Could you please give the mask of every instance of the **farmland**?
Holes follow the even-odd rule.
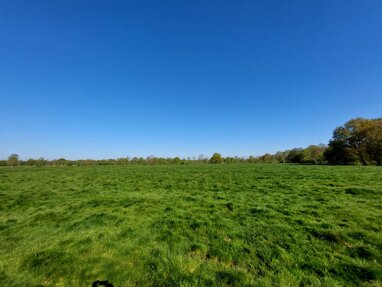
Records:
[[[134,166],[35,167],[0,168],[0,281],[3,286],[90,286],[94,280],[109,280],[115,287],[124,286],[382,286],[382,167],[293,165],[285,164],[190,164],[192,165]]]

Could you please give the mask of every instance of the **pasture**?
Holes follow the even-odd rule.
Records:
[[[5,286],[90,286],[95,280],[107,280],[116,287],[131,286],[382,286],[382,167],[293,165],[283,164],[236,164],[206,165],[45,167],[0,168],[0,285]]]

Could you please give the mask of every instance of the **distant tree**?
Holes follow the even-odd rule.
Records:
[[[303,149],[301,148],[295,148],[286,152],[288,152],[288,155],[286,157],[286,162],[291,163],[303,163]]]
[[[6,166],[7,165],[7,161],[5,160],[0,160],[0,166]]]
[[[264,155],[260,157],[261,162],[266,163],[271,163],[275,162],[275,158],[274,155],[272,155],[268,153],[264,154]]]
[[[259,159],[257,157],[253,156],[248,156],[250,157],[246,160],[250,163],[255,163],[259,162]]]
[[[223,161],[223,159],[221,155],[222,154],[216,153],[215,152],[209,160],[210,163],[214,163],[214,164],[218,163],[222,163]]]
[[[237,160],[233,157],[225,157],[224,159],[224,163],[235,163],[236,161]]]
[[[26,163],[27,166],[34,166],[35,164],[35,160],[31,158],[27,160]]]
[[[278,151],[274,156],[275,156],[275,160],[280,163],[284,163],[286,162],[287,152]]]
[[[60,158],[56,160],[55,161],[55,165],[63,166],[67,165],[67,160],[64,158]]]
[[[46,165],[47,161],[42,157],[41,157],[35,161],[35,164],[39,167]]]
[[[7,165],[10,166],[14,167],[19,165],[19,158],[17,154],[13,154],[9,156],[7,161]]]
[[[321,144],[322,145],[311,145],[304,149],[303,152],[303,162],[308,163],[318,164],[322,164],[324,161],[324,153],[327,147],[326,146]]]
[[[373,164],[382,165],[382,118],[374,119],[355,118],[348,121],[342,126],[336,128],[333,132],[333,136],[329,144],[330,151],[327,155],[330,163],[334,159],[338,159],[338,155],[334,154],[334,152],[340,152],[347,156],[354,156],[364,165]]]
[[[150,156],[146,158],[146,162],[151,165],[153,165],[157,164],[157,158],[153,155]]]
[[[128,165],[129,163],[129,157],[124,157],[126,158],[119,158],[116,160],[116,164],[119,165]]]

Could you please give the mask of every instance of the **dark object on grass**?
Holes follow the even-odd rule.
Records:
[[[107,281],[102,281],[96,280],[98,281],[94,281],[92,284],[92,287],[104,286],[107,287],[113,287],[113,284],[112,284]]]

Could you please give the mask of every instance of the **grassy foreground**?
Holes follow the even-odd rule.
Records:
[[[382,167],[345,167],[257,164],[232,165],[58,167],[54,168],[0,168],[0,285],[5,286],[90,286],[94,280],[109,280],[115,287],[124,286],[382,286]]]

